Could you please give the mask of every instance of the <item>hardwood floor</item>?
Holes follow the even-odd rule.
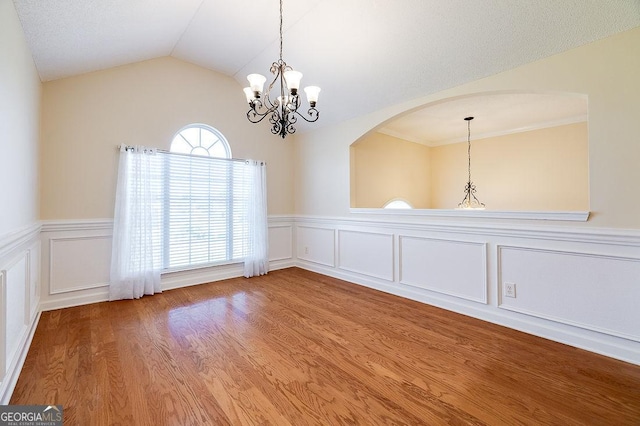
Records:
[[[262,277],[232,280],[174,290],[135,301],[108,302],[43,313],[11,404],[63,404],[65,425],[250,425],[257,424],[294,425],[458,424],[491,425],[640,425],[640,367],[401,298],[299,269],[286,269]]]

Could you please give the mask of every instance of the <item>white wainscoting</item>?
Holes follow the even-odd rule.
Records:
[[[85,304],[108,300],[108,288],[111,252],[112,220],[49,221],[43,222],[41,235],[42,247],[42,270],[41,310],[48,310]]]
[[[637,306],[640,299],[640,231],[578,228],[549,225],[496,225],[485,222],[417,221],[409,217],[337,218],[304,216],[296,218],[297,266],[310,270],[453,311],[640,365],[640,310]],[[501,294],[504,281],[516,283],[516,298],[506,298]],[[332,244],[334,234],[338,236],[338,244]],[[335,258],[339,259],[335,266],[330,260]]]
[[[338,245],[339,249],[338,256],[338,268],[343,270],[357,273],[392,282],[394,279],[394,264],[395,260],[394,251],[394,238],[393,234],[386,233],[343,230],[338,230]]]
[[[500,282],[516,283],[516,298],[506,297],[501,292],[500,303],[501,308],[534,316],[640,342],[640,259],[610,256],[580,252],[572,252],[532,249],[521,247],[498,246]]]
[[[293,240],[293,227],[292,223],[286,224],[274,224],[269,225],[268,233],[269,243],[269,258],[270,262],[283,261],[291,261],[293,258],[293,248],[292,244]]]
[[[55,237],[49,238],[49,291],[52,295],[108,286],[110,270],[111,248],[112,239],[110,235],[99,235],[95,236]]]
[[[296,227],[297,245],[296,243],[297,253],[297,258],[320,265],[332,267],[336,267],[336,230],[329,228],[310,226],[303,226],[301,225]]]
[[[270,269],[296,266],[467,315],[640,365],[640,311],[636,306],[640,296],[640,231],[521,225],[496,225],[468,220],[456,222],[386,216],[381,219],[277,216],[270,216],[269,221]],[[41,311],[107,300],[107,284],[110,259],[111,220],[39,222],[0,239],[0,312],[3,321],[0,330],[0,404],[7,404],[23,363]],[[241,265],[231,264],[204,269],[163,274],[162,283],[164,290],[242,275]],[[516,298],[503,297],[503,282],[517,283]]]
[[[483,243],[399,235],[400,253],[400,283],[444,294],[482,303],[487,303],[487,244]]]
[[[42,256],[42,273],[41,310],[50,310],[108,300],[108,291],[111,251],[112,219],[100,220],[50,221],[43,222],[41,235],[43,251]],[[270,270],[294,266],[293,247],[293,218],[285,216],[270,216],[269,221],[269,242]],[[228,264],[213,267],[190,270],[170,272],[162,275],[162,288],[166,290],[241,276],[244,272],[241,264]]]
[[[40,244],[39,240],[40,224],[36,223],[10,235],[0,238],[0,397],[0,404],[8,404],[26,356],[39,316],[39,291],[40,275],[39,271],[40,255]]]

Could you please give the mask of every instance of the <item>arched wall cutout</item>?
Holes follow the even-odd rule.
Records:
[[[476,195],[491,211],[554,211],[583,212],[589,210],[588,163],[588,100],[586,95],[573,93],[502,91],[471,94],[437,101],[406,111],[387,120],[358,139],[350,146],[351,180],[351,208],[356,209],[381,209],[388,200],[398,198],[407,200],[416,210],[453,210],[464,196],[464,188],[468,179],[468,139],[466,116],[476,117],[470,122],[471,156],[471,178],[477,189]]]

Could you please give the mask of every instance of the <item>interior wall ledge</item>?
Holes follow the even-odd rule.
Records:
[[[515,211],[481,210],[449,209],[397,209],[393,210],[389,209],[361,208],[350,208],[350,213],[359,214],[384,215],[417,216],[425,216],[457,218],[464,217],[486,219],[507,219],[530,220],[549,220],[587,222],[590,214],[590,211]]]
[[[546,224],[499,224],[483,222],[465,222],[446,220],[424,222],[416,220],[416,216],[386,215],[375,218],[359,217],[338,217],[303,215],[297,215],[295,223],[311,223],[326,226],[363,226],[403,230],[443,232],[451,233],[509,237],[521,237],[533,239],[618,245],[627,246],[640,246],[640,230],[634,229],[604,228],[565,226]]]

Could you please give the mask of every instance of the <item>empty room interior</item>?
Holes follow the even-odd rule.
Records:
[[[58,407],[66,425],[122,424],[211,425],[473,424],[478,425],[640,425],[640,65],[640,1],[595,1],[247,0],[85,1],[0,0],[0,405]]]

